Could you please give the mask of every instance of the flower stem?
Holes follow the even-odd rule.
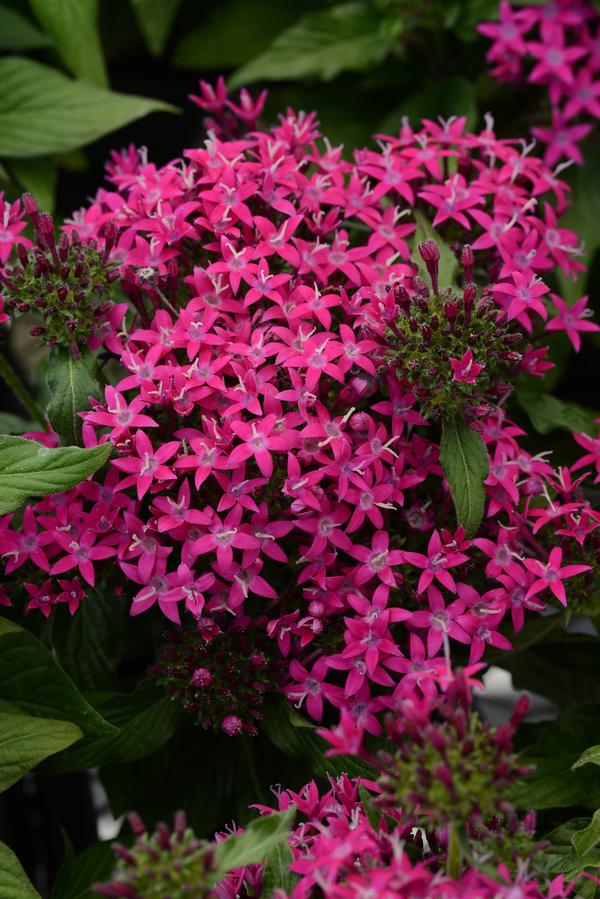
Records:
[[[448,826],[448,839],[447,862],[446,866],[448,875],[454,879],[458,879],[461,872],[462,850],[458,826],[455,822],[450,822]]]
[[[0,353],[0,376],[6,383],[13,392],[23,407],[34,419],[38,421],[44,430],[48,428],[42,411],[25,386],[4,355]]]

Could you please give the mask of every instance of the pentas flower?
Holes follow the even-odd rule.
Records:
[[[580,164],[584,161],[578,144],[593,130],[590,120],[600,119],[600,104],[598,100],[600,85],[597,76],[600,66],[600,54],[596,34],[600,20],[595,6],[587,0],[555,0],[547,4],[518,5],[502,0],[499,23],[485,23],[478,25],[478,30],[493,42],[486,57],[492,65],[492,74],[503,82],[517,82],[525,76],[532,85],[544,85],[551,107],[552,127],[532,127],[532,134],[546,145],[544,158],[549,166],[566,159]]]
[[[553,602],[552,591],[527,593],[538,579],[524,559],[544,565],[557,547],[568,565],[592,565],[598,520],[576,481],[524,447],[524,433],[510,418],[505,403],[517,375],[541,377],[550,366],[544,333],[582,321],[580,306],[569,321],[547,288],[550,263],[570,278],[580,270],[578,236],[560,223],[569,189],[526,145],[496,138],[490,117],[478,134],[467,131],[464,119],[407,124],[349,160],[319,135],[315,116],[289,112],[267,130],[252,121],[259,107],[246,95],[234,103],[222,83],[198,96],[213,124],[204,144],[160,168],[134,147],[111,155],[107,185],[63,227],[68,238],[49,239],[49,222],[38,213],[46,260],[38,276],[53,285],[61,252],[74,261],[101,257],[103,271],[117,272],[107,307],[80,346],[95,349],[109,384],[81,413],[83,440],[90,447],[109,441],[114,449],[106,470],[63,494],[47,497],[0,521],[0,550],[12,600],[49,613],[58,602],[75,611],[93,583],[125,600],[132,616],[167,617],[177,638],[157,646],[157,676],[167,691],[205,723],[229,734],[252,733],[266,692],[279,690],[309,718],[353,722],[373,735],[382,732],[384,714],[401,699],[432,703],[447,693],[455,650],[468,654],[474,676],[488,646],[507,649],[514,629]],[[461,414],[481,436],[490,462],[483,522],[473,541],[457,526],[452,498],[440,462],[440,416]],[[587,587],[565,580],[566,600],[584,606]],[[437,220],[435,240],[419,240],[425,220]],[[600,464],[592,437],[580,466]],[[251,664],[250,646],[258,646],[267,663]],[[80,288],[64,274],[73,298]],[[35,255],[16,266],[27,273]],[[33,437],[56,445],[56,434]],[[520,30],[528,16],[515,13]]]
[[[559,547],[555,547],[550,553],[547,563],[543,564],[538,559],[524,559],[524,566],[537,577],[527,591],[526,599],[548,588],[549,588],[562,605],[566,605],[566,593],[562,581],[592,569],[590,565],[571,565],[561,566],[563,553]]]
[[[595,332],[600,330],[600,326],[589,320],[593,314],[592,310],[587,308],[588,297],[584,296],[569,306],[557,294],[551,294],[551,299],[559,314],[548,323],[546,330],[551,331],[565,331],[577,353],[581,347],[581,340],[579,332]]]

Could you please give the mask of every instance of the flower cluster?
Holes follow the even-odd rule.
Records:
[[[19,263],[0,270],[0,281],[7,312],[13,315],[32,314],[42,321],[30,329],[30,336],[39,338],[48,347],[66,347],[79,356],[80,347],[101,345],[102,337],[120,320],[119,313],[108,296],[110,286],[119,276],[118,270],[107,263],[117,234],[113,222],[108,221],[99,229],[104,242],[100,253],[94,240],[82,242],[74,229],[70,234],[63,233],[57,244],[53,219],[47,212],[40,214],[35,200],[29,195],[24,196],[24,208],[35,230],[37,241],[33,251],[29,252],[32,243],[24,238],[15,238]],[[26,224],[19,216],[18,229]]]
[[[31,610],[68,601],[73,610],[100,573],[107,589],[128,597],[134,617],[153,609],[181,627],[182,616],[204,636],[167,645],[160,658],[175,650],[174,681],[206,721],[233,734],[253,726],[264,690],[281,681],[286,696],[316,720],[339,709],[375,734],[381,732],[381,712],[407,696],[443,693],[456,648],[477,665],[487,646],[510,649],[510,626],[519,631],[526,613],[556,608],[568,601],[584,605],[590,589],[600,518],[581,494],[580,482],[522,446],[523,431],[507,417],[503,403],[513,374],[541,376],[548,367],[545,332],[562,329],[576,345],[589,328],[583,299],[573,311],[551,302],[542,276],[555,266],[571,278],[579,271],[578,238],[557,220],[567,201],[568,187],[523,143],[496,138],[490,118],[480,133],[467,133],[463,119],[403,126],[398,136],[380,137],[378,147],[356,151],[351,162],[319,135],[314,116],[288,112],[275,127],[224,140],[212,132],[204,145],[159,169],[133,148],[114,154],[108,168],[110,186],[65,224],[59,244],[106,260],[128,305],[115,303],[90,341],[103,340],[105,397],[82,414],[85,443],[111,442],[115,450],[107,471],[68,491],[27,506],[22,516],[0,518],[0,548],[9,585],[15,573],[25,584]],[[452,499],[440,465],[439,391],[454,409],[467,410],[490,455],[484,523],[474,540],[456,525]],[[252,668],[230,685],[241,693],[227,708],[221,692],[229,655],[242,630],[267,636],[273,661],[257,676]],[[219,89],[211,100],[205,86],[202,100],[227,117],[235,106]],[[258,684],[254,703],[247,698],[249,684]],[[54,257],[48,228],[45,258]]]
[[[500,0],[500,22],[480,24],[477,29],[493,42],[486,58],[493,64],[492,73],[501,81],[519,82],[525,78],[530,84],[546,86],[551,110],[551,124],[532,128],[533,135],[546,145],[545,160],[550,166],[565,159],[581,164],[583,159],[579,144],[593,129],[593,121],[600,118],[600,51],[598,45],[598,27],[600,23],[597,10],[588,0],[562,0],[515,7],[509,0]]]

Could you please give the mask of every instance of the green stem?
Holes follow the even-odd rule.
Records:
[[[448,826],[448,831],[447,870],[448,876],[457,880],[461,873],[462,851],[461,843],[458,829],[458,825],[454,822],[450,822]]]
[[[248,766],[255,795],[258,796],[261,801],[265,800],[265,794],[258,775],[254,750],[252,739],[248,734],[244,734],[242,738]]]
[[[30,416],[38,421],[44,430],[48,428],[42,411],[29,392],[4,355],[0,353],[0,376],[6,383],[13,392],[23,407],[30,415]]]

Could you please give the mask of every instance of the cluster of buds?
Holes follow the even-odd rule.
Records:
[[[108,314],[112,306],[109,296],[110,285],[119,278],[119,270],[108,262],[118,233],[117,225],[109,220],[102,227],[103,247],[99,247],[96,240],[81,242],[76,231],[61,234],[57,241],[53,217],[47,213],[40,213],[33,197],[24,195],[24,208],[36,232],[36,244],[31,251],[20,244],[16,246],[18,263],[0,270],[0,279],[6,311],[12,315],[30,314],[40,319],[40,324],[32,327],[29,333],[49,347],[66,347],[76,354],[92,340],[101,337]]]
[[[461,291],[439,284],[440,251],[433,239],[418,243],[418,250],[430,277],[431,290],[418,274],[407,285],[397,283],[379,306],[377,330],[383,331],[388,348],[386,361],[406,387],[417,396],[422,414],[428,418],[464,413],[476,418],[487,416],[511,391],[510,379],[521,369],[525,336],[505,315],[496,302],[489,288],[480,292],[473,281],[474,253],[467,245],[460,254],[465,286]],[[373,327],[372,312],[365,323]]]
[[[279,688],[284,668],[283,660],[273,655],[273,644],[259,628],[245,629],[237,623],[215,633],[214,625],[206,635],[201,618],[197,627],[192,630],[182,628],[164,633],[165,641],[160,647],[157,663],[151,670],[170,697],[182,704],[185,709],[203,728],[223,732],[230,736],[257,734],[256,723],[261,717],[265,695]]]
[[[388,737],[397,746],[394,753],[380,753],[379,762],[383,769],[379,784],[382,792],[376,803],[404,823],[424,829],[431,846],[443,850],[447,846],[449,827],[458,827],[488,851],[491,845],[497,853],[505,846],[517,856],[534,849],[535,815],[528,814],[521,821],[506,796],[509,787],[532,770],[520,764],[513,750],[514,732],[529,708],[526,695],[519,699],[510,722],[495,727],[484,721],[473,711],[471,694],[466,678],[458,672],[439,708],[439,719],[422,716],[410,701],[402,703],[397,716],[390,715],[387,724]]]
[[[207,882],[209,873],[214,870],[214,844],[198,839],[187,825],[184,812],[175,813],[173,832],[163,823],[159,823],[153,833],[148,833],[145,824],[137,814],[131,814],[128,818],[136,839],[130,848],[116,842],[112,846],[117,859],[117,865],[110,882],[92,885],[95,892],[110,899],[167,899],[201,899],[211,893],[211,887]]]

